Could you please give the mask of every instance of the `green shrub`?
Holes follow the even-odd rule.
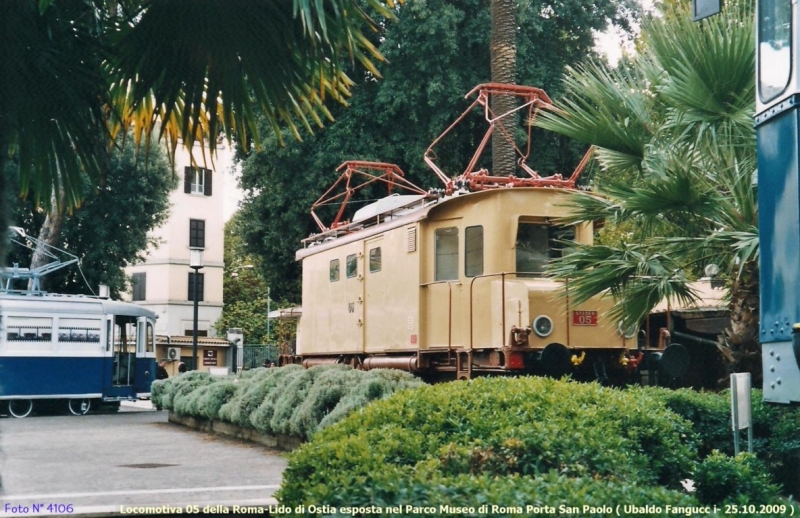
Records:
[[[175,400],[176,397],[184,397],[199,387],[212,383],[212,378],[208,372],[194,371],[154,383],[162,384],[163,394],[160,399],[160,405],[163,409],[170,410],[174,410]]]
[[[800,428],[800,407],[768,403],[764,402],[762,390],[752,390],[752,401],[753,450],[770,474],[773,480],[781,482],[788,493],[798,494],[800,490],[800,481],[797,476],[800,471],[800,436],[797,432]],[[730,391],[724,391],[717,393],[700,393],[686,389],[674,390],[649,388],[644,391],[663,401],[668,408],[691,422],[699,437],[698,452],[701,460],[715,450],[730,456],[734,454],[733,434],[731,424]]]
[[[344,395],[357,384],[361,376],[359,372],[344,366],[337,366],[340,368],[329,368],[318,374],[312,383],[301,404],[295,409],[288,420],[288,433],[298,437],[309,437],[319,429],[321,422],[338,404]],[[276,418],[280,417],[276,414]]]
[[[744,453],[732,458],[715,450],[699,464],[693,476],[697,497],[701,502],[709,504],[765,504],[776,502],[776,497],[779,492],[779,488],[773,484],[763,464],[753,455]]]
[[[264,380],[263,394],[264,394],[262,402],[250,416],[249,420],[253,427],[258,430],[265,433],[275,433],[270,424],[275,411],[275,406],[279,396],[290,385],[293,378],[300,375],[304,372],[304,368],[294,365],[273,369],[265,369],[273,372],[270,376]]]
[[[201,417],[212,420],[217,419],[220,408],[237,393],[239,387],[235,380],[226,378],[205,387],[205,391],[196,400],[196,405],[197,411]]]
[[[643,391],[619,391],[599,386],[540,378],[483,378],[471,381],[444,384],[403,393],[361,409],[339,423],[316,433],[310,441],[292,454],[278,497],[286,506],[304,503],[330,504],[338,498],[342,503],[361,504],[378,501],[409,502],[410,480],[423,475],[444,490],[468,476],[501,481],[555,476],[637,487],[663,484],[676,489],[694,466],[694,436],[689,423],[665,408],[662,402]],[[489,489],[478,498],[494,501]]]
[[[265,399],[270,389],[275,386],[270,379],[276,373],[277,369],[258,368],[243,372],[243,376],[237,380],[240,386],[240,390],[220,408],[218,415],[219,419],[230,422],[242,427],[253,428],[250,418],[251,415]]]

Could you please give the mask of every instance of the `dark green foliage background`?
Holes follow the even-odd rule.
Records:
[[[442,186],[422,160],[425,149],[470,104],[463,96],[478,84],[490,82],[489,47],[490,24],[488,0],[409,0],[397,10],[398,22],[383,22],[384,31],[374,38],[388,61],[380,68],[384,78],[377,81],[368,74],[357,73],[350,107],[332,107],[335,122],[299,143],[286,136],[286,147],[280,147],[275,136],[269,138],[261,150],[245,158],[241,183],[247,194],[243,205],[245,240],[249,251],[263,258],[263,272],[275,298],[300,301],[299,266],[293,258],[301,239],[318,230],[309,215],[309,207],[339,177],[335,170],[344,160],[371,160],[398,164],[412,181],[425,188]],[[541,87],[557,99],[565,66],[594,55],[592,29],[603,30],[610,20],[624,27],[639,13],[631,0],[520,1],[518,6],[517,83]],[[571,173],[586,147],[537,129],[530,164],[542,174]],[[457,128],[436,150],[442,169],[452,175],[462,172],[486,129],[481,117],[476,116]],[[376,190],[366,195],[384,196]]]
[[[95,292],[99,284],[109,285],[114,298],[127,289],[127,278],[123,268],[142,256],[151,240],[146,233],[166,222],[169,214],[169,194],[177,185],[177,176],[173,174],[163,151],[158,146],[152,146],[147,153],[128,142],[123,148],[115,150],[110,156],[103,182],[96,186],[84,175],[84,203],[70,214],[66,214],[57,246],[79,257],[82,271],[86,278],[85,283],[77,266],[67,267],[47,276],[43,283],[46,291],[75,294],[87,294],[90,286]],[[23,227],[28,234],[37,237],[46,215],[35,208],[30,198],[24,201],[17,200],[12,209],[12,225]],[[22,268],[29,266],[31,254],[15,245],[10,252],[7,263],[18,262]],[[16,173],[16,167],[12,164],[7,166],[8,173]]]

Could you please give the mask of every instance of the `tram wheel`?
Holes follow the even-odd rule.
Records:
[[[84,415],[88,413],[91,407],[91,400],[86,398],[81,399],[72,399],[68,400],[68,408],[71,414],[76,415]]]
[[[28,416],[32,413],[33,407],[33,401],[30,399],[13,399],[8,401],[8,408],[10,415],[16,418],[23,418]]]

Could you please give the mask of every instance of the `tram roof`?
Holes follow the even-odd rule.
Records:
[[[157,319],[157,314],[150,310],[133,303],[93,297],[82,295],[48,294],[29,295],[10,293],[0,293],[0,305],[9,310],[19,305],[20,309],[40,311],[52,313],[77,313],[82,312],[104,314],[124,315],[138,317],[142,316]]]

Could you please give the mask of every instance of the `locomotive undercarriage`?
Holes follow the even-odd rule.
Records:
[[[621,384],[633,381],[642,356],[623,348],[593,349],[568,348],[554,342],[543,349],[523,346],[479,349],[437,349],[422,351],[409,351],[375,355],[361,353],[329,355],[281,355],[279,365],[297,364],[308,368],[318,365],[340,364],[363,370],[384,368],[397,369],[411,372],[431,381],[443,381],[457,379],[470,379],[477,376],[498,375],[538,375],[559,378],[567,375],[582,380],[595,380],[604,383]]]

